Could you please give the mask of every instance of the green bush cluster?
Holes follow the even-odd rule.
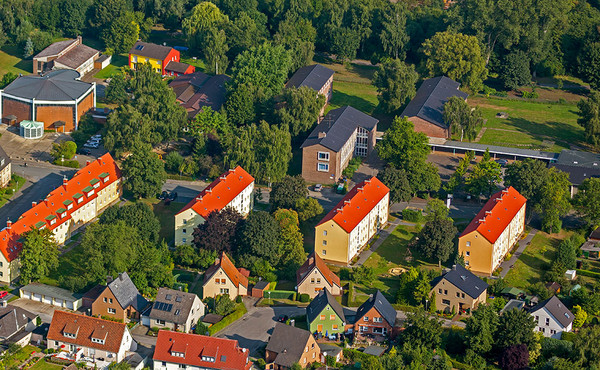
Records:
[[[308,303],[310,300],[310,296],[307,294],[300,294],[299,299],[300,302],[304,303]]]
[[[534,91],[530,92],[526,91],[521,91],[522,95],[523,98],[530,99],[535,99],[539,98],[539,94],[538,93]]]
[[[362,158],[360,157],[354,157],[349,161],[348,166],[344,169],[342,173],[343,175],[344,176],[348,178],[352,178],[354,174],[358,169],[362,162]]]
[[[598,279],[600,279],[600,273],[592,271],[580,269],[577,269],[576,271],[579,275],[593,278]]]
[[[406,221],[418,223],[420,223],[424,221],[424,217],[421,210],[405,208],[402,212],[402,218]]]
[[[242,317],[247,311],[246,307],[242,304],[238,304],[236,309],[230,314],[226,316],[219,322],[211,326],[208,330],[210,337],[216,333]]]
[[[54,161],[53,164],[60,166],[62,166],[72,168],[79,168],[80,166],[79,162],[76,160],[66,160],[62,161],[61,159],[58,159]]]

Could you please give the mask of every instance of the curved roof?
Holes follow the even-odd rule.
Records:
[[[80,75],[77,71],[71,70],[57,70],[49,73],[43,76],[38,76],[32,75],[19,77],[4,89],[4,94],[6,94],[27,99],[33,99],[49,101],[69,101],[76,100],[83,96],[93,85],[79,80]]]

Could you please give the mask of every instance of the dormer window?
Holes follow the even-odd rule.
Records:
[[[59,208],[56,212],[59,216],[62,219],[67,216],[67,211],[66,209],[61,207],[62,208]]]
[[[202,360],[206,362],[215,362],[215,358],[213,357],[206,356],[202,356]]]
[[[65,332],[63,333],[65,337],[74,339],[76,338],[76,334],[72,333],[69,333]]]
[[[83,190],[87,197],[91,197],[94,193],[94,188],[90,187],[92,186],[88,186],[83,189]]]
[[[104,183],[108,182],[110,177],[109,174],[110,173],[105,172],[99,175],[99,176],[103,183]]]
[[[78,204],[80,204],[83,200],[83,194],[79,193],[77,193],[73,196],[77,203]]]
[[[104,344],[105,344],[105,340],[104,339],[94,338],[92,336],[91,340],[93,343]]]
[[[95,189],[97,189],[100,185],[100,180],[95,178],[91,180],[90,181],[90,185]]]
[[[185,357],[185,353],[181,352],[173,352],[175,351],[171,352],[172,356],[177,357],[185,358],[183,357]]]
[[[50,225],[52,225],[56,224],[56,219],[58,218],[54,215],[50,215],[45,218],[48,222],[49,220]]]

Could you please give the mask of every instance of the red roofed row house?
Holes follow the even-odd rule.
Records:
[[[387,223],[389,210],[389,189],[375,176],[356,185],[315,227],[315,253],[323,259],[334,263],[349,264],[351,261],[375,234],[381,228]]]
[[[38,203],[34,202],[31,209],[21,215],[15,223],[8,221],[6,227],[0,233],[0,281],[9,283],[18,277],[19,273],[17,260],[22,246],[21,235],[33,228],[41,229],[48,228],[53,232],[56,241],[61,244],[71,237],[72,232],[96,217],[99,213],[113,202],[118,199],[122,191],[120,170],[110,154],[105,155],[89,163],[75,174],[71,180],[64,180],[63,185],[55,189],[42,201]]]
[[[464,258],[466,267],[474,272],[487,275],[491,275],[519,239],[524,230],[525,222],[526,199],[513,187],[509,187],[493,195],[462,233],[459,237],[458,251]]]
[[[205,222],[209,214],[215,211],[220,212],[223,208],[231,207],[245,217],[252,210],[253,202],[254,178],[238,165],[236,168],[227,172],[222,175],[208,186],[179,212],[175,216],[175,245],[190,244],[193,238],[192,235],[194,229]]]

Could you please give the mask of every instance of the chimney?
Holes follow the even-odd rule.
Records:
[[[346,200],[345,199],[344,204],[349,204],[352,202],[350,200]]]
[[[88,160],[86,160],[86,166],[90,164],[90,161]]]
[[[78,44],[82,44],[82,36],[78,35],[80,36],[77,36],[77,38]]]
[[[337,208],[336,211],[341,213],[343,210],[343,208]]]
[[[216,257],[215,260],[215,265],[221,264],[220,263],[220,257]]]
[[[119,273],[119,280],[123,281],[123,277],[122,273]]]
[[[485,217],[483,218],[478,220],[478,223],[485,223]]]
[[[47,206],[48,204],[48,199],[46,198],[45,197],[44,202]]]
[[[327,133],[325,132],[319,132],[318,134],[318,138],[321,139],[326,137]]]
[[[12,222],[9,220],[7,220],[7,224],[6,228],[10,230],[11,228]]]
[[[364,182],[368,184],[371,182],[371,179],[366,179]]]
[[[225,175],[221,176],[220,175],[220,180],[226,180],[227,176]]]
[[[101,157],[98,157],[97,160],[100,165],[102,164],[102,160]]]
[[[502,190],[502,194],[503,193],[507,194],[509,192],[507,188],[506,188]]]
[[[63,178],[63,185],[65,185],[69,182],[68,181],[66,177],[65,175]]]
[[[489,211],[485,211],[485,213],[486,215],[491,214],[492,214],[492,212],[488,210]]]
[[[37,204],[37,202],[36,201],[32,201],[32,208],[36,206]]]
[[[196,201],[202,201],[202,195],[201,197],[200,195],[196,197]]]
[[[455,263],[452,267],[452,270],[456,270],[456,266],[457,267]]]
[[[107,285],[111,283],[113,280],[112,276],[107,276],[106,281],[107,281]]]
[[[312,255],[309,259],[309,264],[313,264],[314,262],[314,258]]]

